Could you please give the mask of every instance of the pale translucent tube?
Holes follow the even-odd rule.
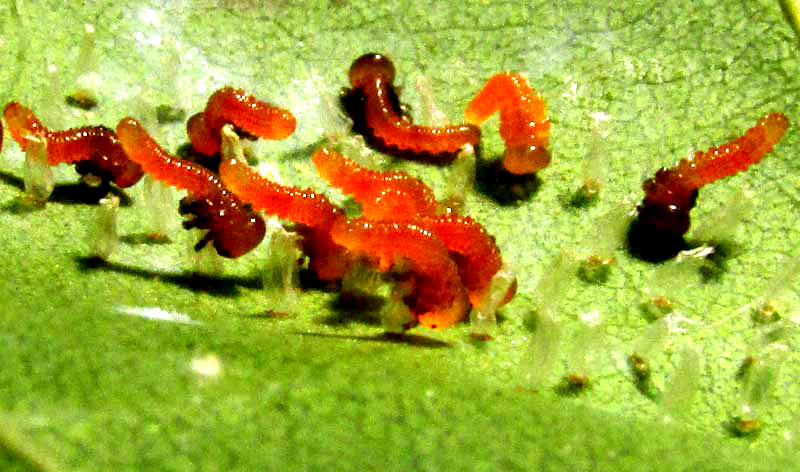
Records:
[[[96,34],[94,26],[90,24],[85,24],[83,30],[83,34],[80,42],[78,59],[76,63],[76,71],[74,84],[72,92],[67,97],[67,103],[82,109],[87,110],[94,108],[98,101],[96,93],[102,86],[102,82],[98,70],[97,50],[96,43]]]
[[[678,363],[676,368],[666,385],[662,397],[662,406],[665,414],[664,421],[676,421],[690,417],[692,407],[699,388],[702,370],[702,359],[696,347],[687,343],[678,351]]]
[[[606,281],[616,260],[615,256],[617,249],[624,246],[626,233],[633,217],[632,208],[628,205],[618,205],[590,223],[594,231],[590,231],[590,237],[583,242],[579,253],[580,265],[578,271],[579,276],[586,282],[599,284]]]
[[[533,331],[528,337],[528,348],[524,362],[526,366],[526,378],[529,386],[534,389],[543,388],[547,383],[551,376],[553,369],[561,354],[561,345],[562,329],[547,310],[540,310],[528,321],[528,325],[533,325]]]
[[[25,161],[24,181],[26,197],[31,203],[42,205],[47,202],[54,188],[54,180],[52,171],[48,161],[47,139],[42,136],[36,135],[29,135],[24,139],[28,140]]]
[[[466,199],[467,194],[472,188],[475,180],[476,172],[476,157],[473,145],[467,144],[458,152],[457,156],[450,166],[447,189],[447,195],[442,201],[444,211],[454,211],[460,213],[465,213]]]
[[[175,203],[172,189],[160,182],[152,178],[149,174],[145,174],[143,180],[143,195],[146,207],[150,215],[151,228],[148,234],[149,238],[156,241],[169,241],[174,233],[177,219],[175,217]]]
[[[111,196],[101,199],[95,213],[94,223],[90,228],[88,235],[90,251],[91,255],[106,261],[116,248],[119,242],[117,230],[117,218],[120,201],[118,197]]]
[[[481,304],[472,308],[470,315],[470,325],[472,333],[480,335],[494,336],[497,325],[496,313],[500,305],[504,300],[510,289],[512,284],[516,283],[516,277],[514,273],[504,268],[503,268],[492,277],[488,296],[484,297]]]
[[[286,231],[276,220],[272,219],[268,221],[268,228],[266,238],[267,242],[266,247],[262,247],[259,252],[264,254],[263,262],[259,265],[265,298],[265,302],[269,310],[276,313],[291,313],[294,309],[299,293],[299,266],[298,261],[300,254],[298,237],[296,233]]]

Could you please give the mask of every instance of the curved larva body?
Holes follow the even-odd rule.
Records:
[[[717,147],[713,147],[705,152],[696,152],[692,159],[683,159],[674,168],[659,172],[656,177],[644,183],[650,201],[667,201],[674,198],[675,194],[687,194],[705,185],[741,172],[762,160],[782,138],[788,127],[788,120],[782,113],[772,113],[760,119],[756,126],[750,129],[740,138]]]
[[[352,252],[369,258],[374,261],[381,271],[389,271],[398,264],[410,263],[411,268],[407,276],[412,284],[411,292],[406,298],[406,302],[421,324],[432,329],[443,329],[451,326],[465,318],[469,308],[467,295],[459,277],[457,268],[446,248],[439,239],[422,227],[409,223],[369,222],[361,219],[339,219],[331,229],[332,240]]]
[[[692,159],[682,159],[677,166],[670,169],[660,169],[653,178],[646,180],[643,185],[646,195],[639,209],[639,218],[642,223],[657,230],[681,235],[688,231],[690,223],[689,213],[694,206],[698,191],[703,186],[726,177],[732,176],[761,161],[782,138],[788,128],[789,121],[782,113],[772,113],[760,119],[758,123],[739,138],[721,146],[711,148],[705,152],[697,152]]]
[[[347,251],[331,239],[330,230],[333,224],[344,215],[343,211],[324,196],[309,189],[299,189],[278,184],[256,173],[246,164],[233,159],[223,159],[220,165],[220,175],[225,185],[241,199],[249,203],[258,210],[298,224],[297,231],[303,236],[302,247],[304,252],[309,258],[309,268],[322,280],[338,280],[342,278],[350,262]]]
[[[9,127],[9,131],[13,138],[24,152],[27,150],[28,141],[26,139],[26,135],[31,134],[38,134],[43,135],[49,131],[45,127],[30,109],[18,103],[12,101],[5,106],[4,111],[4,116]]]
[[[260,175],[254,171],[246,164],[233,159],[224,159],[220,165],[220,175],[223,181],[238,197],[251,204],[256,209],[283,219],[308,226],[329,229],[333,222],[344,214],[342,210],[330,202],[326,196],[315,192],[309,189],[299,189],[278,184]]]
[[[467,122],[476,125],[481,124],[496,112],[500,111],[500,133],[505,143],[506,149],[504,155],[503,165],[510,173],[520,175],[533,173],[547,166],[550,162],[549,141],[551,124],[548,118],[546,104],[540,95],[529,86],[525,78],[518,74],[497,74],[490,79],[480,93],[473,100],[468,107],[465,116]]]
[[[337,281],[342,279],[352,263],[352,258],[347,249],[332,240],[330,229],[326,229],[298,224],[294,229],[302,236],[301,249],[309,258],[308,267],[320,280],[329,281]]]
[[[195,248],[200,249],[207,243],[212,241],[218,253],[224,257],[236,258],[255,248],[263,239],[266,229],[264,221],[224,186],[218,177],[208,170],[189,161],[182,160],[167,153],[146,131],[137,121],[131,118],[125,118],[118,123],[117,131],[121,144],[131,159],[141,165],[143,169],[155,179],[177,188],[187,190],[190,194],[181,201],[180,210],[182,214],[192,214],[197,217],[184,223],[185,228],[197,228],[210,230]]]
[[[195,151],[208,156],[212,156],[220,152],[221,146],[221,139],[219,134],[219,130],[215,133],[207,128],[204,117],[204,113],[200,112],[191,116],[187,122],[187,133],[190,142]]]
[[[411,124],[405,119],[394,112],[388,98],[389,94],[387,88],[391,85],[378,78],[363,85],[364,93],[366,97],[366,121],[373,134],[388,146],[414,153],[427,153],[431,154],[456,153],[466,144],[477,145],[480,141],[480,130],[475,126],[469,124],[438,127],[429,127]]]
[[[192,116],[187,124],[187,129],[192,145],[197,151],[210,156],[219,152],[221,143],[220,130],[226,124],[230,123],[247,133],[263,139],[276,140],[284,140],[293,133],[296,127],[296,119],[289,111],[258,100],[243,90],[230,87],[225,87],[216,91],[209,99],[204,113]]]
[[[129,159],[120,144],[116,134],[113,130],[103,126],[78,128],[62,131],[48,132],[47,137],[48,160],[51,165],[63,163],[78,163],[77,170],[82,174],[91,174],[111,180],[118,186],[122,188],[130,187],[139,181],[144,173],[140,166]]]
[[[142,177],[143,172],[140,166],[127,157],[114,131],[103,126],[83,127],[59,131],[50,131],[39,121],[31,110],[16,102],[11,102],[5,107],[4,114],[9,124],[9,130],[22,149],[26,149],[28,144],[27,135],[38,134],[47,140],[48,163],[51,165],[80,163],[77,169],[80,174],[91,174],[114,183],[121,188],[131,187]]]
[[[480,305],[488,293],[493,277],[503,266],[502,257],[493,237],[478,223],[470,217],[460,216],[445,215],[433,217],[424,217],[414,221],[417,225],[431,232],[445,245],[458,268],[459,275],[469,295],[470,302],[474,306]],[[510,301],[516,290],[516,283],[512,288],[503,303]]]
[[[344,100],[359,104],[348,110],[354,120],[354,129],[371,134],[370,138],[376,138],[387,151],[402,154],[406,153],[433,156],[456,154],[465,144],[477,145],[480,140],[480,128],[469,124],[438,127],[429,127],[412,124],[409,118],[400,112],[396,94],[393,88],[393,82],[395,74],[394,66],[386,56],[378,54],[367,54],[357,59],[351,66],[349,74],[352,88]],[[364,119],[364,130],[359,122]]]
[[[324,148],[315,153],[312,159],[319,175],[332,185],[341,189],[344,194],[351,195],[361,205],[363,218],[371,220],[390,220],[395,221],[412,219],[421,216],[433,216],[436,211],[436,201],[433,192],[422,181],[402,172],[382,172],[370,170],[334,151]]]
[[[205,168],[171,155],[162,148],[137,121],[131,118],[123,118],[117,126],[117,132],[122,145],[130,159],[140,164],[146,173],[170,186],[186,190],[193,196],[198,198],[221,192],[223,188],[217,176]]]

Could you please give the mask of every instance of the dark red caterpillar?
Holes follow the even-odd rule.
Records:
[[[158,144],[137,121],[131,118],[124,118],[118,124],[117,131],[122,146],[131,159],[141,165],[143,169],[155,179],[177,188],[186,190],[190,193],[181,200],[179,209],[182,214],[193,214],[194,218],[183,223],[184,229],[196,228],[209,230],[197,244],[194,249],[199,250],[210,241],[221,256],[231,258],[240,257],[254,248],[262,241],[266,229],[264,220],[226,188],[217,176],[210,171],[189,161],[182,160],[167,153]]]
[[[307,189],[299,189],[278,184],[258,174],[246,164],[231,158],[224,158],[220,165],[220,176],[227,187],[240,198],[250,204],[256,209],[289,221],[297,223],[297,230],[304,238],[302,244],[304,252],[309,256],[309,267],[322,280],[332,281],[341,279],[349,265],[350,260],[345,249],[332,241],[330,234],[331,228],[336,221],[344,216],[343,210],[330,202],[326,196]]]
[[[761,161],[782,138],[788,128],[789,122],[786,116],[780,113],[772,113],[760,119],[756,125],[739,138],[721,146],[711,148],[705,152],[698,151],[692,158],[682,160],[673,168],[659,170],[654,177],[644,182],[645,198],[638,208],[638,216],[628,238],[634,253],[643,253],[644,258],[658,260],[669,257],[674,250],[647,258],[647,239],[659,240],[664,247],[681,246],[683,242],[682,237],[690,228],[690,212],[695,204],[699,189],[705,185],[736,174]]]
[[[516,175],[530,174],[547,166],[550,162],[549,141],[551,124],[548,117],[546,104],[539,94],[529,86],[526,79],[520,75],[504,73],[493,76],[470,104],[465,114],[466,122],[476,125],[480,125],[496,112],[500,111],[500,133],[506,145],[502,166],[509,172]]]
[[[334,242],[361,256],[368,258],[383,272],[394,270],[401,272],[396,276],[408,284],[408,294],[403,298],[421,325],[432,329],[445,329],[463,320],[469,309],[467,295],[459,277],[457,268],[444,244],[429,231],[413,223],[372,222],[361,219],[341,218],[332,226],[331,235]]]
[[[209,98],[205,111],[192,116],[187,123],[187,130],[191,143],[195,150],[208,156],[212,156],[219,153],[221,144],[220,130],[224,125],[229,123],[248,134],[264,139],[275,140],[284,140],[293,133],[296,127],[296,121],[293,115],[288,111],[259,100],[240,89],[235,89],[231,87],[225,87],[218,90]]]
[[[351,89],[346,90],[342,97],[344,108],[353,120],[353,130],[364,135],[371,144],[386,152],[404,157],[423,156],[435,162],[450,160],[466,144],[477,146],[480,141],[480,128],[469,124],[440,127],[427,127],[412,124],[410,117],[402,112],[393,83],[395,76],[395,67],[385,55],[371,53],[362,56],[353,63],[349,72]]]
[[[412,219],[422,216],[434,216],[437,208],[435,197],[430,188],[421,181],[403,172],[382,172],[370,170],[361,166],[337,152],[324,148],[313,154],[313,161],[319,175],[331,184],[341,189],[343,193],[353,196],[361,205],[362,217],[369,220],[399,221]]]
[[[125,188],[134,185],[143,175],[142,167],[130,160],[124,151],[114,131],[103,126],[74,128],[62,131],[50,131],[42,124],[30,109],[16,102],[9,102],[3,111],[11,134],[23,151],[27,149],[28,143],[26,136],[31,135],[39,135],[47,140],[48,163],[52,165],[77,163],[76,170],[83,175],[90,174],[107,181],[113,181],[118,187]]]

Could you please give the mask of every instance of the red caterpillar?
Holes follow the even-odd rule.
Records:
[[[118,138],[114,131],[103,126],[74,128],[62,131],[50,131],[42,124],[31,110],[16,102],[9,102],[3,111],[11,134],[23,151],[27,149],[28,143],[26,136],[31,135],[39,135],[47,140],[48,161],[50,165],[77,163],[76,170],[82,175],[91,174],[108,181],[113,181],[118,187],[125,188],[133,185],[144,175],[141,167],[129,159],[119,142]]]
[[[299,189],[278,184],[256,173],[246,164],[233,159],[223,159],[220,165],[220,176],[227,187],[240,198],[249,203],[258,210],[298,224],[297,230],[304,238],[302,245],[304,251],[309,257],[309,267],[321,280],[336,280],[341,279],[349,263],[347,252],[340,246],[334,243],[330,236],[330,230],[334,223],[344,215],[344,211],[332,203],[323,195],[308,189]]]
[[[533,173],[547,166],[551,159],[549,151],[550,123],[545,102],[538,93],[529,86],[525,78],[518,74],[504,74],[494,75],[470,104],[465,114],[467,122],[476,125],[481,124],[496,112],[500,110],[500,133],[506,145],[503,161],[503,167],[512,174],[520,175]]]
[[[324,148],[314,154],[313,160],[319,174],[333,185],[342,189],[344,193],[352,195],[362,205],[362,216],[364,220],[397,222],[410,221],[433,234],[444,244],[457,266],[459,275],[468,293],[473,306],[478,305],[488,293],[493,277],[502,267],[502,258],[492,236],[487,233],[481,225],[471,218],[453,215],[436,216],[437,204],[432,191],[421,181],[401,172],[381,172],[365,169],[338,153]],[[514,284],[503,304],[512,298],[517,288]]]
[[[190,194],[180,201],[180,214],[193,214],[194,218],[183,223],[185,229],[194,228],[207,229],[208,233],[194,246],[197,251],[212,241],[215,248],[221,256],[231,258],[240,257],[257,246],[264,237],[266,228],[264,220],[226,188],[217,176],[210,171],[189,161],[182,160],[167,153],[159,145],[135,119],[125,118],[118,123],[117,131],[122,146],[132,160],[140,164],[145,171],[155,179],[177,188],[187,190]]]
[[[341,189],[345,194],[353,196],[361,205],[363,218],[371,220],[389,220],[396,221],[412,219],[422,215],[433,216],[436,212],[436,202],[433,191],[421,181],[403,172],[382,172],[369,170],[336,152],[324,148],[313,154],[313,161],[319,175],[331,184]]]
[[[442,155],[453,155],[468,143],[476,147],[480,140],[480,128],[469,124],[440,127],[427,127],[412,124],[410,118],[402,112],[393,85],[395,74],[394,64],[384,55],[371,53],[359,57],[351,66],[349,76],[352,89],[347,90],[342,99],[345,109],[354,121],[354,131],[364,134],[368,140],[389,153],[434,156],[435,161]]]
[[[273,140],[284,140],[293,133],[296,127],[296,121],[293,115],[288,111],[259,100],[240,89],[235,89],[231,87],[225,87],[218,90],[209,98],[205,111],[192,116],[187,123],[187,130],[191,143],[195,150],[208,156],[212,156],[218,153],[221,145],[220,130],[226,124],[231,123],[237,128],[259,138]]]
[[[409,292],[405,299],[412,312],[423,326],[433,329],[443,329],[454,325],[465,317],[469,308],[467,296],[458,274],[458,270],[447,249],[440,240],[423,227],[410,223],[372,222],[361,219],[342,218],[332,226],[331,234],[333,241],[352,252],[369,258],[384,272],[400,267],[410,262],[410,268],[407,273],[401,275],[409,284]]]
[[[474,306],[479,306],[488,294],[493,278],[502,267],[504,262],[492,236],[488,234],[482,226],[470,217],[451,215],[433,217],[422,217],[415,220],[415,224],[427,230],[440,239],[448,250],[458,269],[459,276],[468,293],[470,302]],[[501,304],[505,304],[512,299],[516,292],[516,280]]]
[[[711,148],[705,152],[697,151],[692,158],[682,160],[673,168],[659,170],[654,177],[644,182],[645,198],[638,208],[638,216],[629,235],[632,250],[649,259],[658,260],[670,257],[679,250],[683,243],[682,237],[690,228],[690,212],[695,205],[698,191],[702,186],[739,173],[757,163],[779,143],[788,128],[788,119],[782,113],[772,113],[760,119],[756,125],[739,138],[721,146]],[[648,245],[659,246],[669,249],[657,250]]]

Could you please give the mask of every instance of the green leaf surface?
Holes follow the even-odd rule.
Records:
[[[704,281],[695,265],[651,265],[616,249],[609,279],[594,285],[568,273],[560,285],[549,284],[557,256],[584,257],[611,245],[608,224],[642,198],[641,182],[658,168],[742,134],[767,112],[781,111],[798,124],[798,40],[778,1],[629,1],[607,6],[598,2],[404,2],[272,2],[183,0],[171,2],[8,2],[0,7],[0,100],[27,103],[51,129],[101,123],[112,126],[126,114],[141,118],[160,142],[173,151],[186,140],[183,123],[157,124],[154,109],[165,104],[196,112],[215,88],[231,84],[293,111],[299,130],[288,141],[255,144],[260,160],[278,166],[285,181],[326,191],[339,203],[345,199],[316,176],[309,155],[323,136],[343,132],[336,101],[352,59],[368,51],[384,52],[395,60],[403,98],[419,122],[425,122],[424,96],[415,85],[420,76],[429,81],[436,102],[452,122],[460,122],[467,104],[494,72],[522,71],[547,101],[553,125],[553,159],[534,194],[512,205],[500,205],[484,192],[469,192],[466,209],[492,233],[519,280],[518,296],[505,308],[493,342],[471,342],[468,323],[440,333],[417,328],[401,342],[387,337],[369,314],[340,309],[333,292],[308,287],[288,317],[270,316],[270,295],[259,286],[265,248],[226,263],[223,277],[191,277],[191,234],[175,230],[172,244],[136,244],[154,226],[140,184],[125,192],[132,202],[118,213],[123,242],[106,265],[89,265],[87,235],[97,207],[77,202],[74,170],[57,167],[58,186],[51,202],[38,211],[20,211],[24,156],[6,133],[0,161],[0,249],[0,469],[308,469],[773,470],[796,464],[800,364],[796,352],[797,268],[798,136],[793,127],[773,154],[749,171],[702,189],[688,238],[712,238],[725,230],[714,224],[739,207],[729,242],[735,250],[715,276]],[[772,379],[754,407],[764,429],[753,439],[734,437],[726,426],[741,408],[748,384],[735,375],[749,354],[767,360],[752,377]],[[645,288],[655,293],[665,287],[684,321],[666,335],[663,348],[641,340],[659,326],[642,311]],[[581,209],[567,203],[583,181],[587,158],[605,170],[599,201]],[[427,180],[440,198],[448,194],[449,169],[377,158],[381,167],[404,169]],[[638,390],[625,358],[636,350],[649,350],[654,396]],[[87,73],[96,80],[99,107],[87,112],[66,105],[63,97],[86,83]],[[154,307],[187,315],[200,324],[167,323],[123,315],[127,307]],[[774,299],[784,321],[779,332],[753,322],[748,304]],[[493,159],[503,152],[496,118],[484,125],[483,159]],[[561,350],[546,350],[547,323],[529,323],[544,309],[550,309],[561,336]],[[590,373],[590,389],[577,395],[565,395],[560,378],[578,371]],[[198,373],[198,362],[220,369],[214,376]],[[555,355],[556,365],[548,371],[544,355]]]

